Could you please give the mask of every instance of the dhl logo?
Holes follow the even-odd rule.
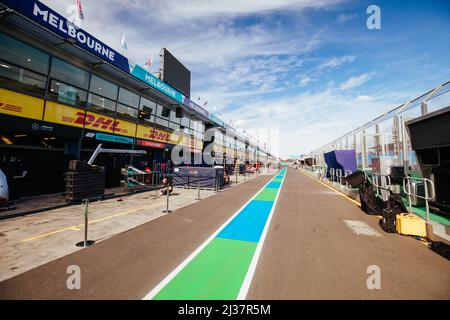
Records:
[[[80,125],[84,125],[86,127],[94,128],[98,128],[114,132],[124,133],[124,134],[128,133],[128,130],[119,128],[120,122],[110,118],[106,118],[101,116],[96,116],[92,114],[86,114],[83,112],[76,112],[76,118],[62,117],[62,121],[69,122]]]
[[[147,139],[148,138],[160,141],[169,141],[171,136],[170,133],[162,131],[152,128],[148,128],[147,132],[144,133],[144,135]]]
[[[22,107],[5,103],[0,103],[0,109],[4,110],[9,111],[20,113],[22,112]]]
[[[158,140],[167,141],[169,140],[170,136],[170,134],[169,133],[157,130],[153,130],[153,138]]]

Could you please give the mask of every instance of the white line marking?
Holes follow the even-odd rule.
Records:
[[[177,267],[153,289],[143,297],[143,300],[151,300],[158,293],[188,264],[222,231],[251,201],[274,179],[272,178],[259,190],[233,215],[222,225],[190,255]],[[280,189],[281,191],[281,184]],[[283,179],[284,182],[284,176]]]
[[[362,221],[356,220],[343,220],[343,221],[352,232],[357,235],[362,235],[371,236],[382,237],[382,235],[381,234],[366,223]]]
[[[283,178],[279,187],[277,195],[275,199],[267,220],[256,249],[251,263],[245,278],[238,295],[237,300],[245,300],[253,278],[256,268],[265,240],[266,235],[278,200],[278,198],[281,192],[285,178],[287,174],[287,168],[283,177]]]

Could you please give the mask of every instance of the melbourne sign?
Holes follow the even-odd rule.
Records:
[[[109,62],[120,69],[128,73],[129,73],[128,59],[83,30],[79,28],[62,16],[39,1],[27,0],[23,0],[19,1],[15,0],[1,0],[5,5],[32,20],[52,31],[62,37],[72,39],[75,44],[100,58]]]

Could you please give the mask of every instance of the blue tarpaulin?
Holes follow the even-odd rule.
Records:
[[[355,150],[335,150],[324,154],[324,158],[327,165],[327,178],[331,177],[330,176],[330,168],[334,168],[335,170],[340,169],[342,170],[342,175],[345,175],[346,170],[349,170],[354,173],[357,169]]]

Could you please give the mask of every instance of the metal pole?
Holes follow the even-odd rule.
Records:
[[[405,191],[408,195],[408,201],[409,213],[412,213],[412,203],[410,189],[410,182],[409,178],[405,177],[406,185],[404,187]]]
[[[86,247],[88,243],[88,213],[89,199],[86,199],[85,202],[85,229],[84,246]]]
[[[424,180],[425,197],[426,211],[426,218],[428,223],[430,221],[429,212],[429,205],[428,201],[429,197],[428,192],[428,184],[426,180]]]
[[[76,246],[81,247],[87,247],[92,245],[96,242],[93,240],[88,240],[88,219],[89,203],[89,199],[85,199],[84,219],[84,240],[77,243],[76,242]]]
[[[102,148],[101,149],[102,145],[103,144],[99,144],[92,155],[90,156],[92,157],[88,160],[88,164],[91,165],[92,165],[92,164],[95,160],[98,154],[101,152]]]
[[[169,198],[170,194],[169,187],[170,186],[168,181],[166,189],[166,196],[167,194],[166,200],[167,198],[166,205],[166,210],[165,210],[162,212],[169,213],[172,211],[170,210],[169,209]]]

